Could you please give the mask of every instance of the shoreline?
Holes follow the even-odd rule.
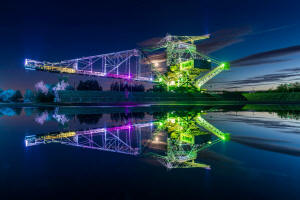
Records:
[[[234,105],[247,105],[245,104],[254,105],[300,105],[300,102],[294,102],[285,101],[287,102],[279,101],[244,101],[162,101],[160,102],[126,102],[110,103],[106,102],[100,103],[5,103],[1,102],[0,107],[95,107],[102,106],[125,107],[131,107],[154,106],[208,106],[229,105],[227,106]]]

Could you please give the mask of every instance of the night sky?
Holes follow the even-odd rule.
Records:
[[[224,72],[207,84],[207,88],[216,89],[243,90],[252,90],[267,89],[280,83],[300,81],[300,22],[300,2],[289,0],[281,1],[277,0],[225,1],[188,1],[162,1],[139,0],[135,1],[81,1],[81,3],[62,1],[42,1],[17,1],[1,2],[0,11],[0,89],[19,89],[23,91],[27,88],[33,89],[36,82],[43,80],[49,83],[57,82],[58,75],[53,73],[24,71],[24,59],[29,58],[37,60],[57,61],[136,48],[138,43],[153,37],[162,37],[169,33],[175,35],[201,35],[210,33],[212,37],[200,45],[202,51],[208,53],[222,61],[231,61],[233,68],[228,72]],[[71,76],[69,80],[78,80],[78,78]]]

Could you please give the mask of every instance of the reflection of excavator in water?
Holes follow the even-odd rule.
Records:
[[[50,133],[46,135],[33,135],[25,137],[25,147],[33,146],[41,144],[58,143],[78,147],[97,150],[113,152],[131,155],[140,155],[140,136],[142,131],[144,127],[151,127],[153,123],[143,123],[141,124],[128,124],[121,126],[106,128],[99,128],[86,130],[72,131],[66,132]]]
[[[157,126],[157,130],[154,134],[154,139],[158,135],[164,130],[168,135],[167,142],[167,149],[165,154],[163,155],[155,153],[150,153],[150,155],[154,157],[166,167],[169,169],[174,168],[192,168],[197,167],[201,168],[210,169],[210,165],[195,162],[198,152],[202,151],[208,148],[213,145],[226,140],[229,138],[228,135],[216,128],[204,119],[202,118],[200,113],[194,115],[190,115],[182,116],[174,114],[170,114],[165,118],[155,123]]]
[[[174,168],[184,168],[197,167],[210,169],[209,165],[199,163],[195,162],[198,152],[206,149],[215,144],[228,138],[227,135],[219,130],[202,118],[200,113],[196,114],[190,113],[186,115],[182,115],[171,113],[160,118],[160,120],[154,122],[135,124],[127,124],[122,126],[106,128],[99,128],[86,130],[52,133],[45,135],[33,135],[25,137],[25,145],[26,147],[50,143],[58,143],[78,147],[113,152],[131,155],[138,155],[142,154],[156,159],[169,169]],[[159,153],[153,147],[156,145],[160,146],[159,148],[164,150]],[[151,151],[143,153],[142,149]]]

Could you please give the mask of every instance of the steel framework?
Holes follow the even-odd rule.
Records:
[[[152,123],[144,123],[142,124],[126,125],[118,127],[104,128],[92,129],[88,130],[78,131],[63,132],[39,136],[37,135],[25,136],[25,145],[26,147],[50,143],[57,143],[74,146],[78,147],[119,153],[131,155],[139,155],[141,151],[141,128],[146,127],[152,126]]]
[[[152,134],[154,124],[157,130],[166,130],[169,137],[167,139],[167,150],[163,155],[151,152],[146,154],[156,159],[168,169],[179,168],[199,168],[210,169],[210,166],[206,164],[196,162],[198,152],[202,151],[220,142],[229,139],[228,134],[224,133],[202,118],[200,113],[199,113],[190,117],[172,117],[168,116],[164,123],[161,121],[136,124],[129,124],[121,126],[106,128],[100,128],[87,130],[53,133],[45,135],[31,135],[25,137],[25,146],[28,147],[42,144],[57,143],[78,147],[119,153],[130,155],[140,155],[142,152],[142,128],[150,126]],[[195,143],[195,139],[196,135],[200,139],[196,145]],[[157,136],[154,131],[153,135],[153,139]],[[178,137],[173,134],[174,133],[180,134]],[[212,137],[209,135],[214,135],[217,137]]]
[[[228,139],[228,134],[226,134],[221,131],[202,118],[200,112],[196,116],[184,118],[185,117],[170,117],[168,116],[165,122],[157,122],[158,126],[161,126],[162,129],[167,130],[168,134],[172,137],[172,133],[178,133],[182,135],[193,139],[189,140],[184,140],[180,137],[176,139],[172,138],[168,138],[167,143],[167,151],[165,155],[161,155],[153,153],[149,154],[158,160],[158,161],[168,169],[179,168],[201,168],[210,169],[210,165],[195,162],[198,152],[202,151],[224,140]],[[195,144],[194,136],[208,135],[206,134],[211,134],[216,136],[216,139],[211,139],[200,144]],[[200,128],[204,128],[208,132],[203,132]],[[194,121],[198,127],[197,129],[194,125]]]
[[[199,126],[205,128],[205,129],[213,134],[222,140],[227,140],[229,136],[229,134],[227,134],[221,131],[211,124],[204,119],[202,118],[200,114],[198,114],[194,119]]]
[[[169,91],[169,86],[177,88],[176,87],[184,86],[178,82],[182,82],[186,85],[194,86],[200,90],[204,84],[224,70],[229,70],[229,63],[222,63],[215,59],[198,52],[195,43],[201,40],[209,38],[209,34],[201,36],[181,36],[167,35],[158,42],[153,48],[140,50],[135,49],[100,55],[85,57],[74,59],[57,62],[45,62],[29,59],[25,59],[25,69],[32,70],[37,70],[51,72],[74,74],[112,78],[139,81],[155,82],[162,83],[164,75],[158,72],[152,62],[142,62],[143,59],[148,57],[142,51],[154,51],[160,49],[166,49],[166,61],[167,67],[171,68],[183,62],[194,60],[200,60],[214,64],[215,69],[211,70],[203,67],[203,71],[209,71],[205,76],[199,76],[195,81],[189,78],[185,80],[185,76],[190,77],[189,73],[185,72],[177,73],[175,78],[178,83],[176,86],[176,81],[172,80],[164,81]]]
[[[169,90],[170,86],[174,88],[178,87],[183,86],[183,84],[194,86],[200,90],[204,84],[214,77],[220,73],[225,70],[229,70],[229,63],[223,63],[198,51],[195,42],[209,38],[210,36],[209,34],[200,36],[176,36],[168,34],[158,42],[150,49],[144,49],[147,51],[155,51],[161,49],[165,49],[166,53],[166,64],[169,69],[171,73],[167,73],[167,76],[157,73],[159,77],[160,83],[167,85],[167,90]],[[203,76],[198,76],[195,81],[191,79],[191,75],[189,71],[180,70],[181,66],[180,65],[184,63],[187,64],[191,61],[194,63],[194,60],[198,60],[209,63],[214,65],[212,70],[205,67],[201,71],[210,71]],[[194,64],[190,64],[191,68],[194,68]],[[201,68],[199,65],[198,68]],[[171,78],[171,80],[168,79]]]
[[[221,64],[206,74],[202,77],[196,80],[196,84],[195,84],[199,89],[206,83],[214,77],[220,73],[225,70],[229,70],[229,65],[227,63],[223,63]]]
[[[199,58],[204,59],[212,59],[205,56],[203,55],[198,52],[197,53],[196,47],[194,44],[195,41],[198,41],[206,39],[210,37],[210,35],[209,34],[200,36],[176,36],[167,34],[158,44],[158,48],[166,48],[167,56],[167,66],[175,65],[181,62],[191,59]]]
[[[37,70],[51,72],[64,73],[84,75],[104,77],[130,80],[141,81],[153,81],[153,76],[150,64],[142,64],[141,61],[142,55],[140,51],[136,49],[131,50],[124,51],[113,53],[105,54],[74,59],[57,62],[43,62],[29,59],[25,59],[25,69],[32,70]]]

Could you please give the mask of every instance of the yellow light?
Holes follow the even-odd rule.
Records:
[[[159,63],[154,63],[154,66],[157,67],[159,66]]]
[[[170,84],[171,85],[175,85],[175,81],[171,81]]]
[[[44,136],[44,139],[47,140],[57,139],[71,137],[76,135],[76,132],[64,132],[54,135],[48,135]]]
[[[71,68],[60,67],[50,66],[44,66],[40,68],[42,69],[52,71],[58,71],[62,73],[76,73],[76,70]]]

